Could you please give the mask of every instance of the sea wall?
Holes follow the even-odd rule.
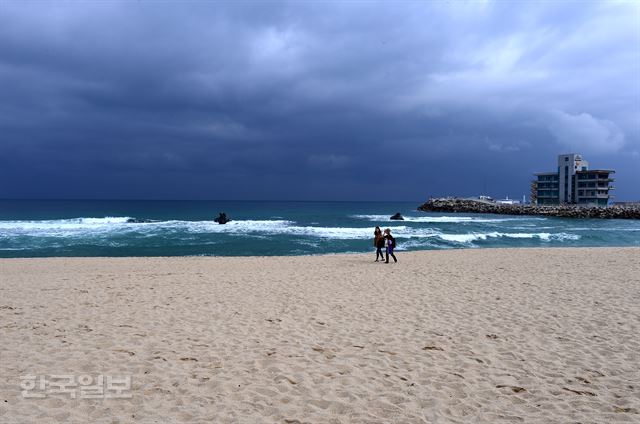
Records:
[[[473,213],[517,215],[540,215],[557,217],[578,218],[626,219],[640,219],[640,207],[608,207],[604,208],[594,207],[583,207],[575,205],[546,206],[524,205],[513,205],[499,204],[492,202],[468,199],[452,198],[432,198],[417,208],[418,210],[432,212],[450,212]]]

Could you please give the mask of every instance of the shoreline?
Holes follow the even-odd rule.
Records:
[[[373,262],[373,254],[338,254],[290,257],[99,257],[13,258],[0,261],[0,399],[0,422],[93,422],[334,422],[338,423],[511,422],[632,422],[640,417],[639,327],[640,317],[640,247],[600,248],[542,248],[457,249],[401,252],[398,263],[385,266]],[[56,375],[120,378],[130,378],[125,398],[88,398],[44,391],[44,398],[26,399],[21,395],[21,378],[27,375],[47,378]]]
[[[398,251],[404,251],[457,248],[579,246],[638,246],[640,226],[639,220],[581,220],[551,219],[546,217],[442,213],[417,212],[415,204],[383,204],[377,205],[365,203],[361,206],[298,206],[290,204],[277,205],[254,202],[248,206],[225,209],[234,221],[220,226],[211,219],[211,204],[183,209],[171,204],[159,207],[126,204],[120,205],[109,204],[99,205],[80,204],[72,208],[61,205],[41,205],[44,212],[38,212],[36,206],[23,208],[22,218],[5,216],[6,221],[0,221],[0,257],[48,257],[62,255],[67,257],[190,256],[198,255],[225,256],[249,255],[298,256],[332,253],[370,253],[374,226],[390,227],[398,241]],[[405,220],[389,220],[393,211],[401,212]],[[57,216],[56,210],[64,211],[66,218]]]
[[[375,255],[375,249],[370,252],[342,252],[314,253],[295,255],[265,255],[261,256],[253,255],[232,255],[228,256],[224,255],[215,255],[201,254],[197,255],[149,256],[44,256],[22,257],[0,257],[0,261],[21,260],[80,259],[85,259],[89,260],[94,259],[102,260],[115,259],[154,259],[207,258],[250,259],[296,258],[303,258],[345,256],[349,257],[358,255],[367,256]],[[501,247],[497,246],[477,247],[455,247],[428,249],[412,250],[402,250],[396,249],[393,251],[403,255],[408,254],[431,252],[468,251],[501,250],[509,251],[526,250],[542,250],[585,249],[589,250],[594,249],[640,249],[640,246],[616,245],[612,246],[543,246]]]

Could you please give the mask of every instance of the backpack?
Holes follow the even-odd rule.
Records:
[[[394,250],[396,247],[396,240],[392,235],[391,238],[391,245]]]

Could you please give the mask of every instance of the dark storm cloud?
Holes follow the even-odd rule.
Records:
[[[568,2],[560,4],[511,2],[319,3],[313,2],[165,3],[139,1],[86,3],[4,2],[0,7],[0,197],[236,198],[421,199],[429,195],[487,193],[516,196],[526,193],[531,172],[555,168],[555,155],[568,151],[581,151],[594,166],[617,168],[619,198],[640,198],[640,78],[640,8],[628,2]]]

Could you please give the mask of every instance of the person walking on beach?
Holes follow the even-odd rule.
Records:
[[[383,235],[382,231],[379,226],[376,226],[374,232],[374,247],[376,247],[376,258],[375,262],[379,261],[378,257],[382,262],[384,259],[382,248],[384,247],[385,243],[385,238]]]
[[[391,235],[391,231],[388,227],[384,232],[384,239],[386,239],[386,263],[389,263],[389,256],[391,255],[396,263],[397,263],[397,259],[394,254],[393,252],[396,246],[396,242],[394,237]]]

